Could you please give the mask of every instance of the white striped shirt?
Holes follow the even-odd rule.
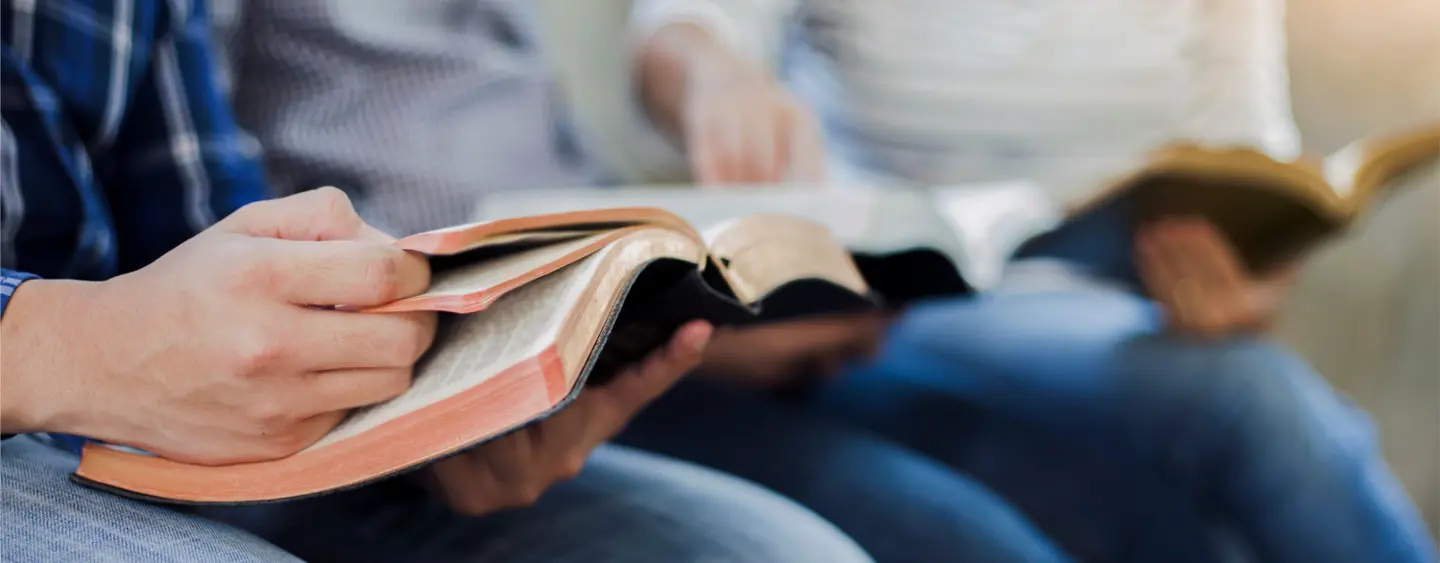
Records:
[[[684,0],[636,0],[631,20],[638,40],[666,23],[681,21],[699,24],[738,52],[773,66],[822,119],[837,170],[848,170],[862,180],[946,183],[1027,177],[1044,183],[1062,201],[1078,197],[1158,144],[1179,138],[1252,144],[1286,157],[1298,151],[1298,137],[1289,112],[1282,0]]]

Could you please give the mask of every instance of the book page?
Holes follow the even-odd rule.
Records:
[[[1029,239],[1040,233],[1057,227],[1063,221],[1063,214],[1038,185],[1024,181],[1014,181],[937,187],[932,189],[936,210],[957,234],[963,251],[951,258],[965,262],[959,266],[972,286],[981,289],[993,288],[998,283],[1011,256]]]
[[[726,277],[737,298],[746,303],[754,303],[784,284],[798,279],[815,278],[827,280],[859,294],[867,293],[868,287],[847,249],[834,238],[823,224],[790,215],[754,214],[721,223],[707,230],[704,235],[712,253],[724,266]]]
[[[1357,142],[1348,145],[1323,160],[1323,175],[1330,187],[1342,198],[1350,197],[1354,191],[1356,176],[1360,169],[1365,163],[1367,146]]]
[[[948,224],[937,214],[928,190],[895,186],[891,187],[790,185],[786,186],[758,186],[719,190],[677,186],[669,187],[643,186],[602,189],[589,188],[502,193],[487,196],[476,217],[501,217],[577,210],[611,206],[655,206],[678,215],[697,227],[713,233],[718,225],[741,216],[757,214],[781,214],[802,218],[824,225],[838,241],[857,252],[882,253],[919,248],[933,248],[947,254],[964,252]]]
[[[466,295],[483,292],[503,283],[520,277],[547,264],[557,261],[571,253],[579,251],[589,245],[596,245],[603,238],[614,236],[615,231],[603,231],[596,234],[554,242],[543,246],[493,258],[478,260],[473,263],[437,272],[432,279],[430,288],[424,293],[411,299],[444,295]]]
[[[434,403],[480,384],[518,363],[538,355],[547,347],[555,343],[566,317],[578,303],[590,279],[596,275],[600,260],[594,255],[506,294],[488,309],[477,313],[452,317],[449,324],[443,325],[430,352],[417,364],[411,388],[404,394],[388,402],[356,410],[342,423],[308,450],[321,448],[372,429],[385,422]]]
[[[1371,194],[1355,194],[1357,190],[1378,190],[1412,168],[1440,158],[1440,121],[1389,135],[1363,138],[1352,143],[1325,158],[1323,164],[1323,174],[1326,180],[1341,197]]]
[[[571,229],[561,228],[556,230],[544,230],[496,235],[489,237],[470,247],[467,251],[471,251],[505,245],[530,243],[555,242],[583,237],[611,229]]]
[[[488,195],[476,218],[499,217],[578,210],[617,205],[627,206],[648,205],[667,209],[703,229],[709,242],[733,219],[752,214],[785,214],[823,224],[840,243],[857,253],[882,254],[915,249],[933,249],[949,257],[972,284],[983,289],[997,280],[1011,251],[1030,235],[1052,227],[1060,210],[1037,184],[1025,181],[950,185],[932,188],[843,186],[758,186],[723,190],[697,189],[689,186],[554,190]]]
[[[847,242],[865,240],[879,225],[875,219],[888,219],[872,213],[881,199],[905,196],[863,187],[822,187],[800,186],[750,187],[728,189],[698,189],[687,186],[670,187],[630,187],[599,189],[589,188],[500,193],[487,196],[478,211],[480,218],[518,216],[620,206],[653,206],[672,212],[701,230],[739,216],[761,213],[782,214],[804,218],[825,225],[837,239]]]

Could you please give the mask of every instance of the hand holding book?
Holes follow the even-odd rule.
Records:
[[[697,365],[710,337],[711,327],[703,322],[693,322],[677,331],[668,344],[653,352],[644,360],[626,368],[605,386],[586,389],[564,410],[510,434],[436,462],[426,468],[421,477],[431,491],[458,513],[474,517],[501,509],[524,507],[533,503],[543,491],[557,483],[574,477],[579,473],[591,451],[614,436],[642,408],[656,398]]]
[[[1299,260],[1283,264],[1273,271],[1257,274],[1246,271],[1235,251],[1213,225],[1201,218],[1180,218],[1156,221],[1140,228],[1136,235],[1135,260],[1139,275],[1146,290],[1164,310],[1169,329],[1178,334],[1205,337],[1220,337],[1246,331],[1264,331],[1273,322],[1298,271]]]
[[[394,301],[346,300],[322,303],[356,305],[343,311],[311,309],[358,326],[444,312],[432,346],[413,366],[413,381],[397,395],[354,405],[328,432],[284,456],[210,466],[95,444],[87,445],[74,478],[80,482],[148,499],[196,503],[236,503],[274,501],[320,494],[418,470],[431,477],[438,493],[459,510],[476,513],[523,501],[568,474],[590,450],[619,428],[633,413],[700,361],[699,343],[709,337],[704,321],[732,322],[760,316],[759,303],[799,279],[811,280],[806,298],[786,297],[771,314],[788,314],[785,306],[816,312],[871,303],[846,253],[812,224],[779,218],[727,232],[709,243],[680,218],[652,209],[622,209],[478,223],[409,237],[384,248],[387,252],[429,256],[433,278],[426,292]],[[751,247],[766,232],[793,244]],[[704,281],[707,270],[733,283]],[[393,348],[377,342],[373,350]]]
[[[868,358],[877,352],[890,316],[881,310],[848,314],[830,315],[744,327],[726,327],[717,332],[700,367],[700,374],[744,386],[773,390],[802,386],[812,381],[835,375],[849,362]]]
[[[19,353],[5,355],[5,396],[21,408],[6,404],[5,432],[70,434],[132,447],[198,465],[219,465],[278,458],[293,454],[330,431],[351,409],[390,400],[410,386],[412,365],[431,343],[437,315],[423,311],[363,317],[328,309],[335,304],[377,305],[424,291],[430,272],[423,258],[401,251],[364,224],[339,190],[321,190],[252,205],[240,210],[140,270],[102,282],[36,280],[25,283],[5,319],[5,342]]]

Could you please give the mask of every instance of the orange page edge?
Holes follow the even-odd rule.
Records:
[[[398,240],[395,244],[402,249],[432,255],[443,255],[456,254],[468,250],[488,237],[505,234],[550,228],[560,228],[597,223],[612,223],[633,225],[654,224],[676,229],[698,240],[704,240],[687,221],[672,213],[656,207],[621,207],[575,211],[502,219],[475,223],[416,234]]]
[[[385,313],[419,311],[435,311],[464,314],[478,312],[484,310],[505,294],[533,281],[592,255],[618,240],[645,228],[644,224],[615,230],[582,247],[529,271],[524,274],[483,290],[464,294],[440,295],[429,295],[423,294],[374,307],[359,309],[360,313]]]
[[[309,496],[358,485],[388,476],[465,448],[481,440],[497,436],[555,407],[571,392],[557,347],[552,344],[538,355],[507,368],[491,380],[391,420],[372,429],[323,448],[275,460],[224,466],[202,466],[119,450],[95,443],[85,444],[75,475],[85,480],[150,497],[193,503],[228,503],[278,501]],[[254,485],[278,482],[287,486],[268,489]],[[489,428],[477,434],[460,431],[467,428]]]

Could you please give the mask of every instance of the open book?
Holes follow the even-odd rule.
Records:
[[[1130,251],[1091,253],[1096,244],[1127,244],[1126,229],[1158,215],[1203,214],[1220,226],[1254,269],[1265,269],[1351,223],[1388,184],[1440,153],[1440,127],[1357,144],[1319,164],[1279,162],[1251,150],[1184,145],[1158,151],[1149,163],[1073,210],[1054,209],[1037,187],[1023,183],[918,190],[810,189],[704,191],[664,189],[577,192],[549,191],[540,197],[493,200],[487,211],[507,218],[414,235],[396,244],[431,256],[435,272],[429,292],[369,311],[435,310],[448,312],[435,345],[417,366],[412,389],[392,401],[356,411],[330,434],[300,453],[280,460],[215,467],[188,465],[108,445],[88,444],[74,478],[82,483],[144,498],[196,503],[241,503],[296,498],[361,484],[421,466],[548,416],[592,384],[663,343],[680,323],[701,318],[728,325],[859,309],[926,296],[963,294],[997,273],[1011,256],[1061,256],[1087,262]],[[656,207],[615,207],[641,202]],[[535,214],[570,207],[577,211]]]
[[[185,503],[240,503],[292,499],[357,485],[405,471],[504,434],[550,414],[575,397],[585,384],[603,384],[605,378],[664,343],[680,324],[696,319],[731,324],[873,308],[878,300],[849,254],[823,226],[803,219],[777,215],[749,215],[713,225],[702,234],[678,216],[653,208],[622,208],[504,219],[419,234],[396,242],[400,247],[432,256],[433,283],[426,293],[355,314],[431,309],[445,312],[434,346],[417,365],[412,387],[397,399],[355,411],[328,435],[299,453],[279,460],[223,466],[190,465],[104,444],[87,444],[74,477],[79,482],[132,496]]]
[[[1062,207],[1050,198],[1045,187],[1026,180],[936,186],[752,186],[703,189],[669,186],[538,190],[489,195],[481,208],[482,219],[621,205],[649,205],[664,208],[700,225],[745,213],[766,212],[801,216],[827,226],[861,260],[903,252],[941,255],[969,285],[982,290],[994,288],[1011,259],[1038,257],[1067,258],[1103,275],[1124,276],[1130,266],[1132,230],[1140,223],[1164,216],[1205,216],[1221,229],[1252,270],[1264,272],[1349,226],[1390,189],[1418,182],[1440,182],[1440,125],[1436,124],[1360,140],[1325,158],[1282,162],[1252,148],[1179,143],[1160,148],[1129,172],[1095,189],[1092,196]]]
[[[1154,151],[1144,165],[1112,182],[1095,196],[1067,210],[1067,222],[1029,242],[1020,254],[1075,254],[1074,242],[1113,218],[1127,230],[1144,221],[1167,216],[1204,216],[1223,233],[1252,272],[1264,273],[1296,258],[1324,239],[1351,226],[1392,188],[1409,184],[1414,174],[1427,175],[1430,180],[1440,180],[1434,165],[1440,156],[1440,122],[1393,134],[1361,139],[1324,158],[1283,162],[1251,148],[1179,143]]]

